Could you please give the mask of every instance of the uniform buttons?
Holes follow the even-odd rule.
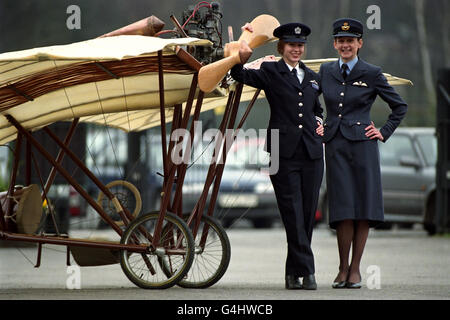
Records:
[[[342,114],[339,114],[338,117],[341,118],[342,118]]]
[[[339,103],[339,107],[343,107],[343,103]]]
[[[299,115],[300,118],[304,116],[303,115],[301,112]]]
[[[344,92],[342,92],[341,91],[340,96],[344,96]]]
[[[342,85],[345,85],[345,82],[343,82]]]
[[[298,127],[301,129],[304,127],[300,124]]]
[[[298,104],[301,108],[303,105],[303,103],[301,102]]]
[[[357,125],[361,125],[361,123],[359,122],[357,122]]]
[[[299,92],[299,96],[302,96],[302,92]]]

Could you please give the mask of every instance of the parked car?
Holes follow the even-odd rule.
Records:
[[[231,227],[236,220],[243,219],[250,221],[255,228],[269,228],[276,222],[281,222],[280,216],[274,191],[269,175],[269,154],[264,151],[265,140],[261,138],[247,138],[235,140],[228,153],[214,212],[215,217],[219,219],[225,227]],[[212,144],[209,151],[203,147],[203,159],[200,167],[188,169],[183,189],[183,208],[188,211],[192,210],[203,189],[208,167],[212,156]],[[322,219],[321,211],[316,211],[316,223]]]
[[[422,223],[426,231],[430,234],[434,234],[436,228],[434,223],[436,191],[436,181],[437,141],[434,128],[398,128],[386,143],[379,143],[382,182],[385,217],[385,224],[380,227],[389,228],[394,222],[404,226],[411,226],[415,223]],[[326,192],[326,184],[324,179],[322,191],[322,201],[320,206],[326,217],[328,217],[328,206]]]
[[[229,227],[237,220],[244,219],[248,220],[257,228],[266,228],[271,227],[273,223],[280,220],[276,200],[267,169],[269,163],[268,154],[261,149],[265,140],[256,138],[236,140],[233,144],[228,153],[215,208],[214,216],[220,220],[225,227]],[[183,209],[189,211],[193,209],[203,189],[214,145],[212,144],[206,147],[199,147],[203,154],[200,164],[189,169],[183,187]]]

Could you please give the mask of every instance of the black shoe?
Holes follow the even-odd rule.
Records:
[[[302,289],[302,285],[301,285],[298,277],[291,275],[286,275],[285,278],[285,288],[289,290],[295,290]]]
[[[332,288],[337,289],[339,289],[346,288],[347,284],[347,282],[345,281],[342,281],[338,282],[333,282],[332,287]]]
[[[353,289],[360,289],[362,287],[361,282],[362,278],[361,280],[361,275],[359,275],[359,277],[360,281],[355,283],[356,282],[351,282],[347,281],[346,286],[346,288]]]
[[[348,282],[346,284],[346,288],[353,289],[360,289],[362,285],[361,286],[361,282],[356,283]]]
[[[313,274],[303,277],[303,283],[302,285],[303,289],[308,290],[316,290],[317,288],[317,286],[314,274]]]

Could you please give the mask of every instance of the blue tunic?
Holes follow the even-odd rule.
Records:
[[[370,111],[377,96],[381,97],[391,108],[391,113],[380,131],[386,142],[405,116],[408,106],[388,83],[380,68],[359,59],[345,81],[341,75],[338,61],[323,64],[319,72],[321,88],[326,106],[327,117],[324,123],[324,135],[329,215],[329,223],[331,228],[336,228],[337,222],[348,219],[357,220],[368,220],[371,228],[384,221],[384,215],[378,145],[378,140],[372,140],[365,136],[365,128],[371,124]]]

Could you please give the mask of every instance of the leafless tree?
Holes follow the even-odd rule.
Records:
[[[447,0],[443,0],[442,3],[442,15],[443,13],[442,20],[443,25],[442,30],[442,39],[444,58],[444,63],[446,67],[450,67],[450,42],[449,38],[450,34],[449,35],[450,23],[450,6]]]
[[[304,16],[302,9],[303,8],[302,4],[302,0],[290,0],[291,8],[290,12],[290,16],[291,22],[297,22],[297,21],[301,22]]]
[[[341,17],[348,17],[350,10],[350,0],[341,0],[340,2],[339,9],[339,13]]]
[[[428,97],[428,101],[431,105],[435,102],[434,86],[432,74],[430,55],[429,50],[427,44],[427,39],[425,19],[425,13],[424,4],[425,0],[416,0],[415,5],[416,21],[418,36],[419,48],[421,56],[422,69],[425,86],[426,93]]]

